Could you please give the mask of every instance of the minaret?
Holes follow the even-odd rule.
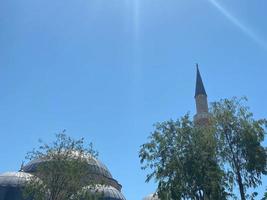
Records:
[[[197,125],[207,125],[210,115],[208,111],[208,105],[207,96],[202,79],[199,71],[198,64],[196,64],[197,70],[196,81],[195,96],[196,108],[197,112],[195,116],[194,117],[194,123]]]

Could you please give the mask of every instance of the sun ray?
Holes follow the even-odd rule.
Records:
[[[133,16],[134,30],[135,38],[137,41],[139,33],[140,19],[140,1],[138,0],[133,0]]]
[[[252,30],[246,26],[239,20],[234,16],[220,4],[219,4],[217,0],[207,0],[217,9],[230,21],[237,27],[245,34],[252,39],[259,45],[267,49],[267,44],[265,40],[263,39]]]

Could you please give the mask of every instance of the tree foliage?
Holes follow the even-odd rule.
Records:
[[[42,142],[38,149],[35,149],[27,154],[27,159],[32,160],[38,160],[43,161],[38,166],[31,179],[29,180],[24,189],[24,195],[35,200],[60,200],[64,199],[68,200],[83,199],[97,199],[87,190],[83,190],[84,186],[94,187],[94,183],[89,179],[89,175],[87,159],[91,156],[97,156],[97,152],[93,149],[91,143],[88,148],[84,146],[84,139],[75,140],[67,136],[63,133],[56,135],[56,140],[51,144],[47,144]]]
[[[266,191],[264,194],[264,197],[260,200],[267,200],[267,188]]]
[[[171,120],[164,122],[155,124],[155,130],[151,135],[148,142],[142,145],[139,154],[143,170],[144,168],[149,170],[146,181],[153,179],[158,183],[158,193],[162,200],[178,199],[207,200],[237,198],[233,193],[233,188],[237,185],[239,189],[241,200],[250,199],[255,199],[258,193],[247,194],[249,188],[254,188],[261,184],[261,176],[267,172],[267,157],[266,150],[262,145],[266,132],[267,120],[263,119],[256,120],[245,104],[246,98],[231,98],[212,103],[210,111],[211,117],[208,124],[201,126],[194,124],[187,115],[176,121]]]
[[[149,142],[141,146],[139,154],[144,169],[150,168],[151,172],[147,177],[146,181],[150,181],[153,177],[158,183],[158,192],[161,199],[176,199],[187,199],[202,200],[206,199],[210,200],[219,199],[226,199],[227,195],[225,187],[227,187],[224,177],[224,172],[221,170],[216,157],[216,142],[214,139],[211,129],[202,127],[195,127],[187,114],[179,120],[175,121],[170,120],[162,123],[157,123],[155,126],[155,130],[149,138]]]
[[[248,188],[254,188],[261,184],[261,176],[267,172],[267,156],[266,151],[262,145],[266,131],[266,127],[267,123],[266,119],[261,119],[257,120],[253,118],[253,114],[245,104],[247,100],[244,98],[240,99],[237,98],[227,99],[212,103],[211,109],[211,113],[213,117],[213,122],[215,129],[215,133],[218,143],[219,155],[222,159],[227,169],[228,174],[232,176],[239,188],[241,200],[247,199],[247,195],[246,192]]]

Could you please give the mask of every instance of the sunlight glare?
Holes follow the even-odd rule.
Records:
[[[133,0],[133,16],[134,30],[135,38],[137,41],[139,32],[140,14],[140,1],[138,0]]]
[[[266,41],[259,36],[254,32],[242,23],[234,16],[228,11],[220,4],[219,4],[217,0],[207,0],[215,7],[230,21],[236,26],[244,33],[252,39],[258,44],[266,49],[267,49],[267,45]]]

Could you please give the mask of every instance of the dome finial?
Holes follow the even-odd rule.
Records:
[[[23,171],[24,163],[26,162],[22,161],[20,168],[20,170],[18,171],[22,172]]]

